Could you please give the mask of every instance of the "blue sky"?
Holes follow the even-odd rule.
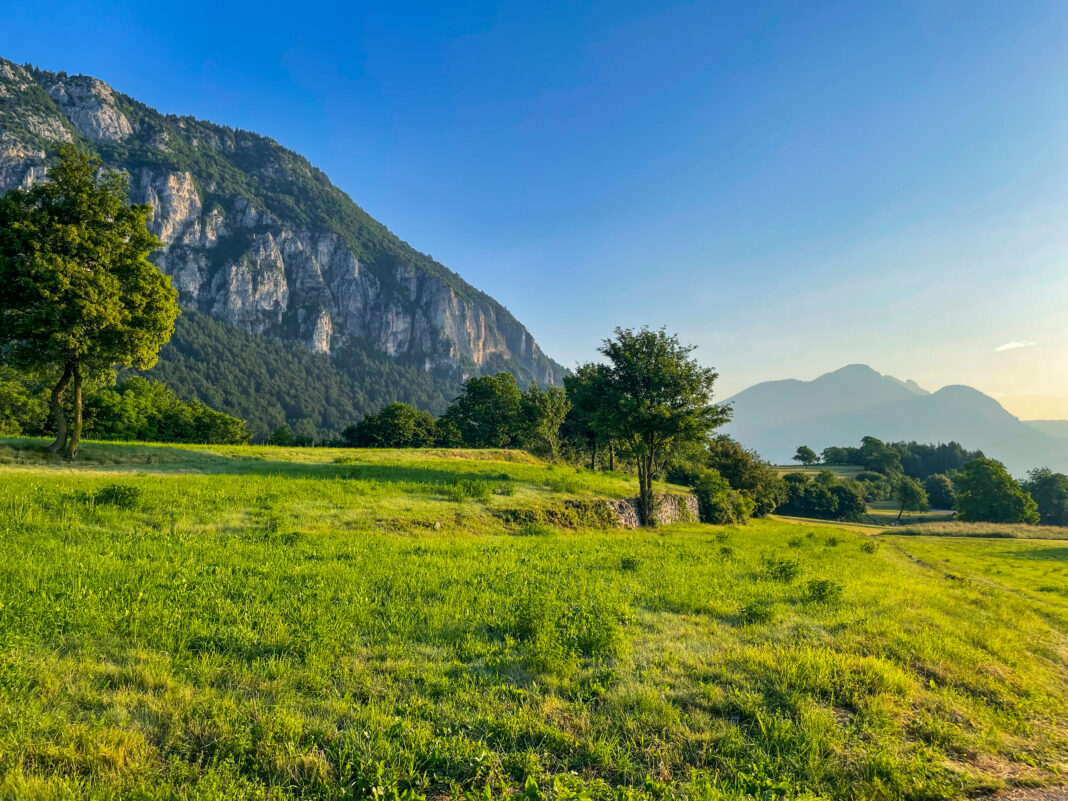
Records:
[[[613,326],[664,325],[699,346],[698,357],[718,368],[726,395],[761,379],[814,376],[859,361],[930,387],[965,382],[993,394],[1022,416],[1068,416],[1068,3],[946,0],[919,2],[764,2],[298,3],[8,2],[0,32],[0,56],[50,69],[92,74],[155,107],[264,133],[307,156],[376,218],[510,307],[552,356],[569,365],[589,358]]]

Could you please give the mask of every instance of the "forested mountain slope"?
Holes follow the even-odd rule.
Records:
[[[0,59],[0,191],[42,180],[60,145],[71,141],[98,154],[106,166],[129,173],[132,200],[153,205],[152,229],[165,244],[153,257],[179,290],[182,307],[222,320],[245,333],[299,345],[302,353],[326,355],[340,378],[365,386],[381,377],[384,361],[424,372],[432,389],[415,389],[416,381],[393,382],[414,392],[389,398],[434,404],[464,376],[507,369],[522,382],[557,383],[565,370],[546,356],[523,325],[501,305],[428,256],[413,249],[359,207],[304,158],[266,137],[190,118],[162,114],[93,78],[26,68]],[[207,383],[214,368],[188,355],[180,365],[172,364],[174,348],[164,354],[160,375],[182,373]],[[318,428],[333,428],[325,418],[312,422]]]

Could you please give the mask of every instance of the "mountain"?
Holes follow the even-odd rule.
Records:
[[[522,382],[558,383],[566,371],[543,353],[527,329],[497,301],[465,282],[460,276],[405,243],[367,213],[304,158],[264,136],[186,117],[164,115],[92,77],[49,72],[0,60],[0,192],[41,181],[60,146],[70,141],[99,155],[105,166],[129,174],[132,201],[153,205],[150,227],[165,245],[152,259],[173,279],[182,307],[214,318],[243,333],[300,346],[297,357],[323,356],[340,381],[364,383],[394,366],[424,371],[445,397],[465,376],[505,370]],[[185,359],[183,371],[209,371],[210,366]],[[234,398],[220,398],[220,408],[237,413]],[[358,367],[370,360],[381,368],[365,374]],[[287,419],[308,419],[307,409],[296,409]],[[332,429],[321,416],[313,423],[318,430]],[[171,356],[165,353],[159,371],[166,374]],[[297,398],[306,388],[293,386]]]
[[[865,365],[851,365],[809,381],[788,380],[760,383],[728,399],[734,408],[734,418],[724,431],[775,463],[788,464],[798,445],[806,444],[818,451],[830,445],[856,445],[865,434],[889,441],[913,440],[932,443],[956,441],[968,449],[978,449],[1003,462],[1017,476],[1036,466],[1047,466],[1068,473],[1068,440],[1054,436],[1014,417],[992,398],[972,388],[954,384],[931,394],[913,383],[882,375]]]
[[[1044,433],[1050,436],[1060,438],[1068,438],[1068,421],[1064,420],[1031,420],[1023,422],[1028,426]]]

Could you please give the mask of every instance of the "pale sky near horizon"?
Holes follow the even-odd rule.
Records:
[[[1068,418],[1068,3],[1062,1],[734,2],[343,3],[163,3],[6,0],[0,56],[49,69],[93,74],[150,106],[263,133],[308,157],[373,216],[511,308],[551,356],[569,366],[590,358],[614,326],[664,325],[698,347],[697,357],[719,369],[722,398],[761,380],[815,376],[857,361],[931,389],[962,382],[994,396],[1023,418]]]

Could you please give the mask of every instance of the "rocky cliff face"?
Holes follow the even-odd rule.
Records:
[[[165,246],[152,257],[179,290],[181,305],[211,314],[248,332],[299,342],[312,351],[328,354],[352,341],[430,371],[466,375],[502,370],[543,384],[560,382],[564,369],[544,355],[527,330],[503,307],[436,262],[406,245],[363,211],[300,156],[261,136],[187,118],[166,117],[119,93],[95,78],[27,69],[0,59],[0,192],[42,180],[59,145],[71,141],[98,152],[107,167],[129,173],[131,200],[153,206],[151,228]]]

